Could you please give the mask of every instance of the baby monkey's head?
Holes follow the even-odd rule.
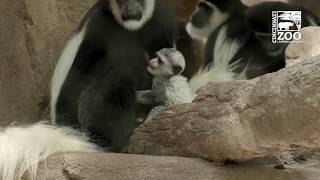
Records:
[[[185,59],[181,52],[173,48],[164,48],[156,53],[156,57],[150,60],[147,69],[152,75],[157,76],[173,76],[181,74],[184,71],[185,67]]]

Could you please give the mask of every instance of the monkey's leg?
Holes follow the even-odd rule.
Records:
[[[137,91],[136,94],[137,102],[141,104],[154,104],[155,102],[155,96],[152,90],[144,90],[142,91]]]
[[[97,81],[84,91],[79,101],[79,118],[82,129],[88,130],[91,136],[96,143],[103,147],[109,148],[111,151],[118,152],[123,152],[127,147],[130,136],[137,125],[136,118],[136,98],[135,85],[131,78],[117,74],[112,74],[100,81]]]

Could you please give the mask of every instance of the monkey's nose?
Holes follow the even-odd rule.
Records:
[[[195,15],[192,15],[191,20],[192,25],[198,28],[201,28],[206,27],[204,26],[208,23],[204,20],[207,19],[201,15],[197,14],[193,14]]]
[[[153,68],[156,68],[158,65],[158,59],[156,58],[149,61],[149,66]]]

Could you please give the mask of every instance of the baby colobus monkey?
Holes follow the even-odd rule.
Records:
[[[156,57],[150,60],[147,68],[148,72],[154,76],[152,86],[152,90],[137,91],[137,102],[143,104],[151,104],[156,105],[149,114],[146,120],[147,121],[153,118],[168,105],[186,103],[192,102],[194,95],[191,90],[188,83],[186,78],[181,75],[185,68],[185,60],[182,54],[178,50],[171,48],[164,48],[156,53]]]
[[[205,58],[203,68],[190,81],[190,85],[194,91],[211,81],[221,81],[243,79],[251,79],[269,73],[277,71],[285,66],[284,53],[284,49],[276,54],[269,51],[265,45],[266,43],[256,36],[256,30],[261,24],[270,22],[272,26],[271,19],[266,21],[267,18],[262,18],[262,21],[258,20],[260,16],[266,17],[267,12],[261,13],[249,13],[250,8],[246,6],[239,0],[200,0],[196,9],[193,13],[186,28],[189,34],[194,38],[206,40]],[[263,6],[258,8],[262,11],[266,4],[274,2],[268,2]],[[260,21],[252,23],[253,20]],[[272,38],[268,39],[271,43]],[[288,4],[283,7],[288,7]],[[274,7],[279,5],[275,4]]]

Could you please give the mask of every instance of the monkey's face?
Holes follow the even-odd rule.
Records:
[[[212,32],[227,20],[229,16],[228,9],[232,3],[231,4],[232,0],[200,0],[197,6],[197,7],[191,16],[190,21],[187,25],[187,31],[193,38],[200,39],[204,39],[208,37]]]
[[[159,57],[157,57],[155,58],[150,60],[147,68],[148,72],[154,76],[172,76],[173,74],[173,72],[171,64],[166,60]]]
[[[156,57],[155,58],[150,60],[147,68],[148,72],[155,76],[172,76],[181,74],[185,67],[185,60],[183,56],[180,52],[175,49],[171,48],[164,48],[156,53]]]
[[[144,24],[152,17],[155,5],[155,0],[110,0],[110,7],[113,15],[117,22],[126,29],[132,31],[137,30],[143,27]]]

